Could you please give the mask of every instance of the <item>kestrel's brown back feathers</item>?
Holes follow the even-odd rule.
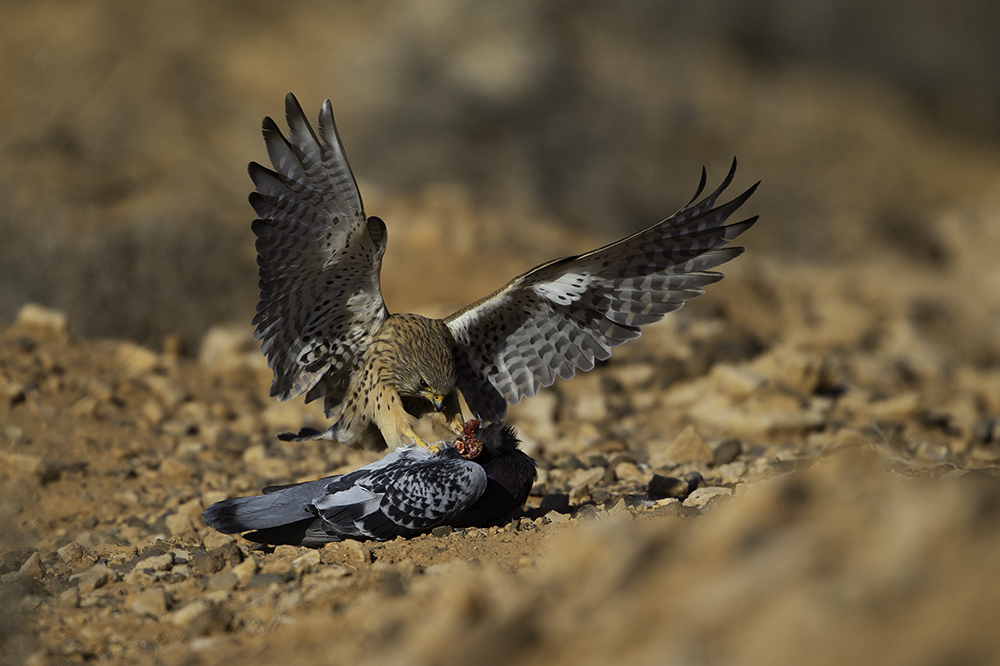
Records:
[[[260,297],[253,323],[274,375],[271,394],[284,401],[305,392],[307,401],[324,397],[326,415],[337,420],[325,433],[304,429],[296,439],[324,437],[371,450],[393,449],[417,439],[411,428],[419,416],[435,410],[454,428],[462,419],[456,389],[462,393],[474,415],[490,422],[504,417],[507,407],[553,383],[610,356],[612,347],[639,336],[641,326],[657,321],[724,276],[711,270],[744,252],[727,244],[755,223],[756,217],[727,225],[728,219],[752,194],[757,184],[730,202],[716,206],[717,199],[733,179],[737,161],[716,191],[695,204],[707,181],[704,169],[697,193],[688,204],[672,216],[629,237],[588,253],[547,262],[516,278],[495,293],[442,320],[388,313],[382,300],[379,275],[388,234],[382,220],[367,217],[335,126],[329,99],[321,107],[317,133],[312,130],[293,94],[285,98],[290,135],[286,140],[270,117],[264,120],[263,132],[274,171],[251,162],[250,174],[258,190],[249,198],[259,218],[251,226],[257,237]]]

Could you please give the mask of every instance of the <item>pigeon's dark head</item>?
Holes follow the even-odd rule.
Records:
[[[508,455],[517,450],[520,443],[515,428],[503,422],[495,422],[484,425],[479,419],[471,419],[465,423],[462,434],[455,440],[455,448],[465,458],[483,464],[488,460]]]
[[[521,496],[522,504],[537,475],[534,461],[519,449],[520,441],[513,426],[501,421],[483,424],[477,419],[472,419],[465,424],[462,436],[457,439],[455,446],[463,456],[483,466],[489,478],[500,483],[510,491],[512,495]]]
[[[499,421],[483,425],[477,418],[466,422],[462,435],[456,439],[455,448],[462,456],[482,466],[487,475],[488,483],[483,495],[453,526],[477,525],[482,526],[499,524],[524,504],[536,479],[537,473],[534,461],[519,448],[520,442],[514,427]]]
[[[490,457],[501,457],[505,455],[509,455],[519,447],[520,441],[513,426],[501,421],[479,426],[475,432],[475,436],[482,444],[483,452],[475,459],[482,464],[484,455]]]

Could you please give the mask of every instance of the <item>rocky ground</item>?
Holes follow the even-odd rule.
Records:
[[[209,664],[294,658],[312,663],[595,663],[657,661],[665,663],[985,663],[998,646],[992,625],[1000,595],[1000,372],[988,362],[992,331],[974,331],[991,302],[971,284],[958,296],[964,270],[930,275],[902,262],[833,267],[791,266],[748,254],[727,267],[728,276],[704,297],[618,350],[611,360],[510,410],[528,451],[539,463],[539,479],[523,512],[505,528],[444,531],[407,541],[332,544],[323,548],[263,547],[206,529],[198,515],[215,500],[356,467],[373,458],[329,443],[281,443],[274,433],[322,420],[317,408],[267,399],[268,374],[245,325],[212,329],[195,359],[180,356],[171,338],[157,351],[128,342],[72,337],[60,313],[27,306],[14,326],[0,332],[0,454],[6,547],[1,562],[4,660],[31,663]],[[501,251],[484,263],[472,247],[438,247],[433,220],[484,219],[454,204],[449,215],[414,214],[406,242],[438,265],[437,251],[470,278],[470,290],[517,261]],[[519,240],[543,246],[561,242],[555,231],[524,231]],[[953,213],[955,236],[978,231],[980,217]],[[947,338],[954,328],[969,330],[962,345]],[[955,243],[974,255],[976,243]]]
[[[987,664],[1000,650],[995,624],[1000,601],[1000,186],[990,3],[968,0],[945,9],[886,1],[794,11],[789,3],[633,3],[482,3],[447,0],[425,5],[389,0],[380,3],[130,2],[39,0],[0,9],[0,264],[0,664],[227,664],[231,663],[382,664]],[[214,500],[355,468],[373,458],[328,443],[282,444],[275,433],[325,423],[317,406],[268,399],[269,374],[249,333],[256,286],[245,163],[266,158],[258,129],[292,89],[310,114],[330,95],[369,213],[385,218],[391,235],[381,280],[389,309],[443,316],[479,298],[532,265],[629,234],[686,202],[705,162],[711,188],[739,155],[734,194],[762,179],[744,212],[761,215],[723,281],[588,373],[559,383],[509,412],[540,473],[526,508],[503,529],[443,531],[407,541],[269,548],[208,530],[198,517]]]

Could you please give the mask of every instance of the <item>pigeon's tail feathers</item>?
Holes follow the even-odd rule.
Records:
[[[225,534],[231,534],[252,530],[262,530],[281,527],[314,517],[307,507],[313,497],[320,493],[328,480],[327,479],[287,487],[264,495],[226,499],[211,505],[203,514],[205,524]]]
[[[312,547],[318,547],[331,542],[342,541],[341,537],[323,529],[323,520],[311,518],[272,528],[262,529],[244,534],[244,538],[255,542],[276,545],[292,545]]]

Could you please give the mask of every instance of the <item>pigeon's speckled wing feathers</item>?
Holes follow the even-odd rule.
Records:
[[[313,502],[312,509],[331,531],[342,535],[387,540],[399,536],[414,536],[463,512],[481,496],[487,484],[486,473],[482,467],[461,457],[453,448],[447,447],[437,455],[428,453],[426,449],[415,447],[401,450],[409,453],[399,463],[382,466],[355,480],[344,478],[329,485],[324,496]]]
[[[684,302],[703,293],[703,287],[721,280],[722,274],[710,270],[740,255],[744,248],[725,246],[756,222],[756,217],[727,225],[728,218],[753,194],[756,184],[732,201],[716,207],[716,200],[732,180],[736,167],[735,159],[729,175],[716,191],[694,204],[705,186],[705,172],[693,200],[674,215],[631,236],[588,253],[547,262],[518,277],[493,294],[444,319],[454,339],[458,386],[474,414],[487,421],[504,418],[507,404],[516,404],[560,378],[572,378],[577,369],[588,370],[611,355],[611,348],[640,335],[640,327],[660,320],[665,314],[680,308]]]
[[[388,540],[400,536],[414,536],[463,513],[481,497],[487,485],[487,476],[482,466],[462,458],[454,448],[445,445],[438,455],[420,447],[403,447],[377,461],[348,474],[290,486],[265,489],[265,495],[224,500],[211,506],[204,514],[206,524],[224,533],[232,533],[256,530],[249,538],[264,542],[315,545],[348,537]]]
[[[291,131],[287,139],[269,116],[263,123],[263,133],[274,171],[252,162],[248,170],[257,190],[249,199],[259,218],[251,226],[257,238],[260,298],[253,324],[274,375],[271,394],[283,400],[308,392],[307,399],[327,396],[328,405],[340,403],[359,351],[367,345],[372,334],[388,316],[381,295],[379,274],[386,241],[385,225],[377,218],[366,219],[361,198],[335,127],[329,99],[322,106],[316,133],[310,126],[294,96],[286,96],[286,118]]]

